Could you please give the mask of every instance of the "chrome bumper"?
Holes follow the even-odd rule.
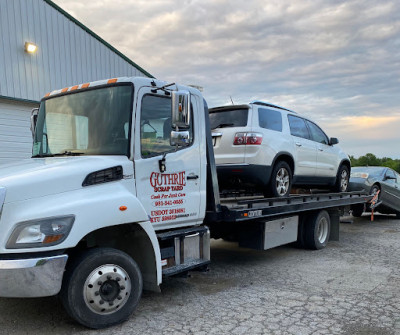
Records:
[[[0,260],[0,297],[40,297],[56,295],[60,291],[65,267],[69,255],[58,255],[60,256],[45,257],[29,259]]]

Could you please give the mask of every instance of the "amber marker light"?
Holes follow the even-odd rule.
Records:
[[[112,78],[114,79],[110,79],[106,82],[109,84],[116,83],[117,82],[117,78]]]
[[[91,83],[84,83],[86,84],[82,84],[81,88],[88,88],[90,84]]]
[[[127,210],[127,206],[121,206],[119,207],[120,211],[124,211]]]
[[[43,241],[44,244],[51,243],[55,242],[59,240],[64,236],[62,235],[49,235],[45,237]]]

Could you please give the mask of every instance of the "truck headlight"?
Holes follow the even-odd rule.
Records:
[[[59,216],[22,222],[17,224],[12,233],[7,243],[6,249],[29,248],[50,246],[58,244],[64,241],[68,235],[71,229],[75,219],[75,215],[68,215],[64,216]]]

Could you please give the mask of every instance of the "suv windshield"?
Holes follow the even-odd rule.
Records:
[[[48,99],[41,103],[35,132],[33,148],[33,157],[41,157],[61,155],[129,155],[129,143],[131,112],[131,108],[133,89],[133,85],[120,85],[84,91]]]
[[[209,115],[210,121],[210,125],[211,129],[221,128],[226,127],[243,127],[247,125],[248,115],[248,109],[235,109],[231,110],[219,110],[213,111],[211,110]]]

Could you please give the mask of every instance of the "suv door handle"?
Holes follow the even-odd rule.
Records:
[[[187,180],[194,180],[199,178],[199,176],[197,175],[193,175],[195,174],[187,176]]]
[[[325,151],[321,148],[318,148],[318,150],[322,152],[323,151]]]
[[[299,142],[295,142],[296,146],[300,147],[303,145]]]

